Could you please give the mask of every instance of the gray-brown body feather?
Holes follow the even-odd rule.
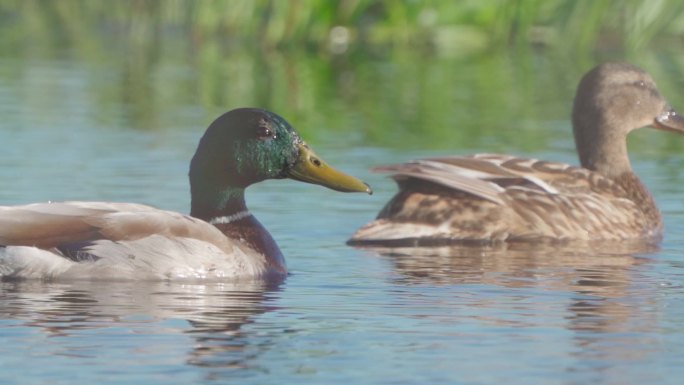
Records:
[[[27,246],[50,248],[72,243],[80,243],[104,239],[112,241],[131,241],[154,235],[191,238],[210,243],[222,249],[232,250],[233,246],[228,240],[215,226],[187,215],[158,209],[145,205],[125,203],[93,202],[56,202],[54,203],[42,203],[19,206],[0,207],[0,245]]]
[[[134,279],[143,280],[174,279],[233,279],[265,277],[278,272],[267,258],[240,240],[228,238],[214,225],[190,216],[136,204],[100,202],[59,202],[7,207],[0,206],[0,278],[77,279]]]

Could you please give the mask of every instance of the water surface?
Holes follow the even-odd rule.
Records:
[[[561,62],[541,53],[506,52],[442,57],[402,51],[389,55],[352,56],[340,61],[301,51],[257,54],[249,50],[220,50],[171,39],[161,41],[155,53],[132,51],[116,37],[102,35],[96,41],[0,52],[0,205],[67,199],[133,201],[184,212],[189,208],[188,162],[206,125],[223,111],[246,104],[271,108],[289,119],[328,162],[371,183],[375,195],[345,194],[291,181],[267,181],[248,190],[248,204],[280,244],[292,273],[283,283],[63,282],[0,282],[0,382],[4,384],[141,383],[341,384],[492,383],[523,384],[679,384],[684,375],[684,221],[682,176],[684,138],[658,132],[638,132],[631,140],[632,162],[652,190],[666,218],[666,235],[661,247],[630,254],[615,246],[599,251],[552,248],[481,248],[471,247],[377,251],[350,248],[343,244],[356,228],[371,220],[396,189],[391,181],[367,170],[374,165],[433,155],[502,151],[569,162],[575,162],[568,118],[574,85],[586,64]],[[679,72],[681,57],[647,53],[634,59],[653,73],[675,108],[684,109]]]

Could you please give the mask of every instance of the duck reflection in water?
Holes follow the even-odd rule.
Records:
[[[438,309],[443,321],[462,325],[472,321],[481,333],[514,333],[517,338],[527,335],[525,330],[543,329],[553,333],[563,330],[571,332],[576,349],[572,353],[581,368],[600,357],[605,362],[625,362],[642,360],[650,353],[647,347],[654,342],[651,337],[658,328],[657,312],[644,310],[658,306],[658,286],[647,277],[651,262],[645,253],[659,251],[655,243],[648,246],[640,242],[603,242],[604,249],[594,245],[584,248],[571,243],[564,245],[549,243],[531,245],[527,243],[505,243],[487,246],[477,245],[456,245],[437,247],[369,248],[365,251],[388,262],[396,273],[390,277],[392,284],[404,287],[395,291],[395,301],[405,305],[411,303],[420,309]],[[431,310],[424,317],[436,317],[435,312]],[[633,346],[644,346],[643,350],[635,351]]]
[[[0,319],[20,321],[18,325],[36,329],[49,336],[64,339],[60,344],[46,345],[48,355],[96,359],[101,356],[101,349],[108,349],[107,357],[117,356],[112,350],[123,349],[126,359],[144,365],[171,355],[173,360],[186,356],[185,363],[196,366],[233,370],[247,367],[261,354],[269,350],[269,336],[257,338],[243,331],[243,327],[270,310],[269,299],[277,296],[281,289],[279,285],[268,281],[256,281],[236,283],[189,284],[166,282],[110,282],[106,285],[99,285],[95,282],[82,281],[77,284],[30,281],[0,282]],[[186,336],[192,336],[193,343],[187,344]],[[146,335],[141,339],[131,337],[136,334]]]

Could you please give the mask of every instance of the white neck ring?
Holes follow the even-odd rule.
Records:
[[[248,210],[244,210],[227,216],[215,217],[208,222],[213,225],[222,224],[228,224],[242,219],[248,217],[252,215]]]

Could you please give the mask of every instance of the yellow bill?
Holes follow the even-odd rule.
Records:
[[[359,179],[344,173],[330,166],[311,150],[305,143],[298,144],[299,150],[299,157],[293,167],[289,170],[288,175],[292,179],[324,186],[337,191],[346,192],[365,192],[372,195],[372,190],[369,185]]]

